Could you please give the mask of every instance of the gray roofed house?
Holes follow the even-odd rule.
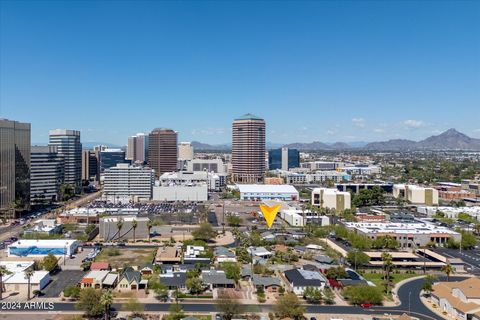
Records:
[[[275,236],[272,232],[268,231],[266,231],[262,233],[261,234],[262,239],[267,241],[271,241],[275,240]]]
[[[186,273],[184,272],[168,272],[170,273],[161,274],[159,278],[161,283],[165,285],[169,290],[180,289],[185,289],[186,287]]]
[[[195,269],[197,267],[193,264],[162,264],[161,263],[160,268],[161,273],[174,272],[184,272]]]
[[[117,286],[117,290],[121,291],[122,290],[136,290],[141,289],[145,287],[145,283],[142,283],[141,274],[139,271],[137,271],[130,267],[127,267],[123,272],[121,276]]]
[[[277,290],[281,287],[281,283],[280,279],[271,277],[266,277],[257,275],[253,275],[252,278],[252,282],[255,287],[262,287],[266,290],[270,292],[277,292]]]
[[[225,272],[222,270],[204,270],[201,274],[202,279],[204,283],[210,287],[210,289],[219,288],[233,288],[235,287],[235,283],[233,279],[228,279],[226,276]]]
[[[252,274],[252,270],[250,266],[243,266],[241,269],[241,277],[244,278],[251,278],[253,273]]]
[[[231,257],[235,257],[236,256],[234,252],[230,251],[228,248],[220,246],[221,247],[216,247],[214,250],[214,255],[217,256]]]
[[[285,277],[287,278],[294,293],[298,295],[302,295],[305,288],[308,287],[312,287],[323,288],[327,285],[328,281],[325,276],[324,276],[319,272],[300,269],[292,269],[284,272]]]

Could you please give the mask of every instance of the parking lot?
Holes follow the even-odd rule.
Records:
[[[58,297],[63,290],[68,286],[72,285],[76,285],[82,278],[86,272],[79,270],[63,270],[56,274],[51,277],[52,280],[42,291],[44,295],[43,297]]]

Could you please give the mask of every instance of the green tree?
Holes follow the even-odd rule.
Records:
[[[84,311],[87,317],[98,317],[104,314],[104,308],[99,302],[102,296],[102,292],[93,288],[85,288],[80,291],[79,298],[78,302],[76,304],[76,308]]]
[[[326,276],[330,279],[336,279],[334,280],[340,279],[344,279],[348,276],[344,268],[340,266],[336,266],[338,267],[329,268],[326,274]]]
[[[237,227],[241,225],[242,221],[243,220],[239,217],[234,215],[231,215],[227,217],[227,222],[229,226]]]
[[[103,292],[100,298],[100,303],[104,308],[104,312],[105,320],[109,320],[110,318],[110,307],[113,301],[113,291],[110,289],[108,289]]]
[[[216,301],[216,309],[221,315],[223,320],[230,320],[236,315],[240,314],[241,310],[241,306],[238,300],[232,296],[227,294],[222,294]]]
[[[132,222],[133,236],[133,242],[136,242],[136,228],[138,227],[138,223],[137,220],[134,219]]]
[[[157,299],[165,301],[168,297],[168,288],[163,284],[157,276],[151,276],[148,282],[148,288],[150,289],[154,292]]]
[[[303,296],[306,301],[310,303],[315,303],[313,304],[321,303],[323,297],[322,296],[322,292],[320,289],[312,287],[306,287],[304,291]]]
[[[203,292],[204,288],[202,280],[199,278],[190,278],[186,280],[186,286],[190,293],[197,295]]]
[[[213,229],[210,223],[206,222],[205,223],[201,223],[198,228],[192,231],[192,236],[193,236],[195,240],[202,240],[206,242],[208,242],[216,236],[216,232]]]
[[[27,278],[27,300],[30,300],[31,288],[31,278],[34,274],[34,270],[31,268],[27,268],[24,272],[24,276],[26,280]]]
[[[451,275],[454,271],[454,268],[449,264],[447,264],[441,268],[441,271],[445,273],[447,277],[447,283],[450,279],[450,273]]]
[[[358,286],[349,286],[343,289],[342,294],[350,303],[355,304],[369,303],[376,304],[381,304],[383,300],[383,295],[381,291],[376,287],[365,285]]]
[[[474,234],[470,232],[464,231],[460,233],[462,234],[461,244],[463,249],[470,249],[474,248],[477,242],[477,240]]]
[[[226,262],[221,264],[221,268],[225,271],[225,274],[228,279],[233,279],[237,284],[240,279],[241,275],[241,271],[240,267],[237,263],[233,262]]]
[[[274,307],[275,312],[278,318],[282,319],[286,318],[290,318],[294,320],[300,320],[304,318],[305,308],[301,304],[296,294],[290,292],[278,298],[276,303]]]
[[[124,220],[121,218],[120,217],[117,221],[116,225],[117,227],[117,241],[120,240],[121,236],[121,230],[124,224]]]
[[[385,284],[385,290],[387,294],[389,294],[391,285],[390,273],[391,273],[393,266],[392,258],[391,254],[387,253],[388,252],[383,252],[381,255],[381,259],[383,263],[384,276]]]
[[[333,304],[334,304],[335,295],[333,291],[328,287],[327,287],[323,289],[323,294],[325,303],[330,305]]]
[[[69,297],[74,299],[78,299],[79,298],[81,289],[78,286],[74,285],[69,285],[63,290],[63,294],[65,297]]]
[[[41,263],[43,267],[45,270],[50,272],[57,268],[58,264],[58,260],[53,254],[49,253],[48,255],[43,258]]]
[[[370,257],[366,254],[363,252],[357,250],[355,251],[349,251],[346,258],[349,263],[356,268],[358,267],[356,266],[361,266],[366,264],[370,261]]]
[[[0,266],[0,300],[2,300],[3,296],[2,297],[5,287],[4,289],[3,277],[12,273],[4,266]]]

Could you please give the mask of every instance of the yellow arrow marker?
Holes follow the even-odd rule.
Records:
[[[271,228],[278,212],[281,207],[280,205],[276,205],[271,207],[261,204],[263,205],[260,205],[260,208],[267,224],[268,228]]]

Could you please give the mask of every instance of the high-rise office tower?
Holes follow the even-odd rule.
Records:
[[[251,114],[247,114],[234,120],[232,127],[232,180],[237,183],[258,183],[263,181],[266,166],[265,161],[265,144],[266,134],[265,136],[266,125],[264,120]]]
[[[143,163],[147,161],[148,156],[148,144],[149,136],[143,133],[138,133],[137,135],[129,137],[128,140],[126,159],[131,160],[132,163]]]
[[[177,148],[177,132],[170,129],[160,128],[156,128],[149,134],[148,149],[148,163],[151,168],[155,170],[155,174],[158,179],[162,173],[176,171],[177,167],[177,157],[178,153]]]
[[[82,152],[82,181],[99,181],[99,176],[100,172],[99,165],[99,157],[100,151],[84,150]]]
[[[291,168],[295,168],[300,166],[300,157],[298,149],[281,148],[279,149],[274,149],[269,151],[268,154],[269,170],[274,170],[279,169],[284,170],[288,170]]]
[[[80,140],[80,131],[63,129],[56,129],[54,130],[50,130],[49,135],[49,145],[57,147],[58,154],[62,155],[64,157],[65,165],[64,175],[65,175],[64,183],[73,186],[78,193],[81,189],[82,167],[82,146]]]
[[[193,160],[194,154],[194,149],[191,143],[192,142],[180,142],[179,146],[178,147],[178,159],[181,160]]]
[[[0,119],[0,210],[4,217],[11,216],[15,212],[14,208],[19,209],[24,209],[28,208],[30,201],[30,139],[31,127],[29,123],[22,123],[5,119]]]
[[[60,186],[64,183],[64,157],[57,152],[57,147],[51,146],[33,146],[31,149],[31,174],[30,197],[32,203],[46,203],[60,200],[59,199]]]

